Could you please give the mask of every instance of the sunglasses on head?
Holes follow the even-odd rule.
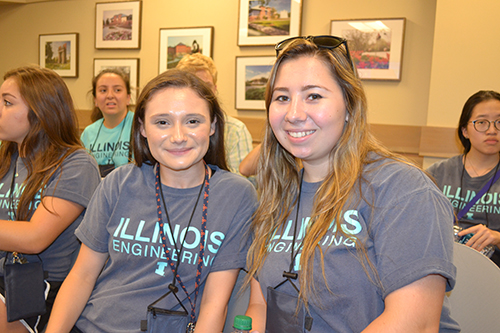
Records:
[[[301,36],[289,38],[279,42],[275,46],[276,56],[293,41],[299,39],[303,39],[311,42],[317,46],[318,48],[322,48],[332,50],[342,45],[344,45],[346,52],[347,58],[352,68],[352,62],[346,39],[339,37],[328,35],[321,35],[319,36]]]

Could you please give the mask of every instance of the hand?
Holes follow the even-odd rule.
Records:
[[[458,233],[458,236],[463,236],[473,232],[474,236],[467,241],[466,245],[478,251],[482,251],[486,246],[490,245],[494,245],[498,246],[500,243],[500,233],[496,231],[489,229],[484,225],[480,224],[463,230]]]

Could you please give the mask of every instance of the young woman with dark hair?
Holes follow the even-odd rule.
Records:
[[[48,273],[47,280],[49,287],[46,303],[47,311],[45,315],[32,317],[9,323],[6,318],[6,309],[4,302],[0,302],[0,332],[40,332],[46,325],[55,296],[62,282],[68,273],[78,250],[79,244],[73,233],[82,219],[88,203],[100,180],[98,169],[94,159],[86,152],[78,137],[76,118],[72,100],[66,84],[54,71],[35,67],[22,67],[7,72],[0,88],[2,103],[0,107],[0,197],[0,259],[0,271],[3,276],[6,252],[17,252],[28,261],[42,261],[44,271]],[[5,302],[4,277],[0,276],[0,291]]]
[[[141,321],[146,319],[148,306],[169,290],[177,290],[176,294],[189,314],[189,326],[196,324],[196,332],[222,332],[227,304],[240,268],[245,266],[249,235],[247,231],[256,203],[255,189],[248,180],[227,171],[224,146],[224,115],[215,96],[207,84],[193,74],[173,69],[159,75],[147,84],[139,97],[133,124],[133,148],[135,163],[121,167],[104,179],[92,200],[85,219],[75,235],[83,242],[80,254],[57,299],[47,332],[115,332],[140,332]],[[165,309],[182,310],[175,297],[170,294],[158,305]],[[179,264],[177,274],[173,273],[174,262]]]

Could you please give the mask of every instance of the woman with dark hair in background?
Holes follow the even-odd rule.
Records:
[[[256,194],[253,185],[242,177],[227,171],[224,146],[224,115],[212,90],[194,74],[172,68],[159,75],[147,84],[139,97],[133,123],[133,146],[135,163],[121,167],[104,179],[93,198],[85,219],[75,235],[83,242],[80,254],[56,301],[47,332],[140,332],[141,321],[146,319],[148,306],[169,290],[177,290],[176,294],[189,314],[189,326],[196,324],[196,332],[222,332],[227,304],[240,268],[245,267],[249,222],[255,208]],[[169,295],[158,305],[165,309],[182,310],[175,296]]]
[[[133,119],[133,113],[127,109],[130,102],[131,94],[130,84],[128,76],[120,70],[116,69],[105,69],[92,79],[92,93],[95,105],[91,116],[92,124],[86,127],[81,136],[81,139],[84,145],[96,159],[99,165],[102,177],[104,177],[116,167],[126,164],[131,160],[131,148],[130,144],[132,123]]]
[[[6,72],[0,91],[2,102],[0,109],[0,161],[0,194],[2,198],[0,208],[0,250],[5,252],[0,253],[0,271],[3,275],[6,257],[6,252],[18,252],[20,256],[29,262],[41,260],[44,271],[48,273],[47,281],[49,288],[46,298],[46,314],[8,323],[6,317],[6,306],[0,301],[0,332],[39,332],[45,327],[57,292],[62,282],[68,273],[79,246],[74,232],[82,219],[88,203],[100,180],[96,162],[85,150],[79,140],[75,113],[72,100],[66,84],[54,71],[35,67],[22,67]],[[2,275],[0,279],[0,292],[5,303],[5,292],[4,279]]]
[[[457,131],[458,135],[463,147],[463,154],[451,158],[434,164],[427,170],[435,179],[439,187],[452,203],[458,218],[458,226],[463,229],[458,233],[458,237],[474,234],[465,244],[479,251],[483,251],[487,248],[493,246],[494,252],[490,254],[493,261],[500,266],[500,213],[500,182],[494,179],[499,170],[500,162],[500,94],[494,91],[479,91],[467,99],[462,111]],[[483,188],[483,195],[479,198],[474,198]]]

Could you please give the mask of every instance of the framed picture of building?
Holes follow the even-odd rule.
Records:
[[[159,56],[159,73],[161,73],[168,69],[175,68],[180,59],[187,54],[200,53],[207,56],[212,57],[213,49],[213,37],[214,29],[211,25],[207,27],[173,28],[168,28],[160,29]]]
[[[240,0],[239,7],[239,18],[238,41],[239,46],[273,45],[284,39],[300,35],[301,31],[302,0]]]
[[[272,56],[238,56],[236,59],[236,87],[235,108],[241,110],[265,110],[265,98],[264,98],[266,86],[274,63],[277,57]]]
[[[95,35],[95,45],[96,49],[140,49],[141,15],[141,1],[121,1],[119,2],[97,3],[96,8]]]
[[[39,67],[52,69],[62,77],[74,78],[78,77],[78,33],[68,33],[64,34],[53,34],[39,35]]]
[[[360,78],[364,80],[392,80],[397,81],[401,79],[401,75],[404,40],[405,18],[390,18],[386,19],[366,19],[344,20],[331,20],[331,34],[337,36],[347,39],[351,57],[357,69]]]
[[[96,58],[94,61],[94,77],[98,75],[102,70],[109,69],[117,69],[123,72],[128,78],[130,83],[131,97],[130,104],[135,105],[137,100],[139,79],[139,68],[140,58],[112,58],[100,59]]]

